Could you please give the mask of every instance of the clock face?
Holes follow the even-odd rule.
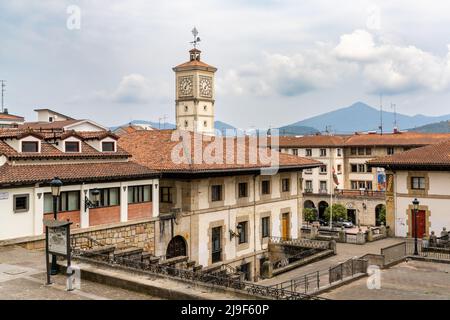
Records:
[[[201,96],[211,98],[212,96],[212,79],[209,77],[204,76],[200,76],[199,79],[199,86],[200,94]]]
[[[190,76],[179,77],[179,92],[180,96],[192,96],[193,94],[193,78],[194,77]]]

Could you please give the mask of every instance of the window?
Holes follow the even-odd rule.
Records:
[[[244,183],[246,182],[242,183],[239,183],[238,186],[238,196],[239,198],[243,198],[248,197],[248,183]]]
[[[372,190],[373,188],[372,181],[367,181],[366,184],[366,189],[368,190]]]
[[[371,155],[372,153],[372,149],[370,148],[366,148],[365,151],[366,155]]]
[[[270,217],[263,217],[261,220],[262,229],[261,232],[262,238],[266,238],[270,236]]]
[[[358,164],[358,172],[366,172],[366,168],[365,164]]]
[[[320,192],[322,193],[326,193],[327,191],[327,181],[320,181]]]
[[[298,149],[293,149],[292,152],[293,150],[293,155],[299,156],[298,155]]]
[[[308,193],[312,193],[313,187],[313,181],[311,180],[306,180],[305,183],[305,192]]]
[[[171,187],[160,187],[160,199],[161,203],[172,203],[172,196]]]
[[[187,127],[188,127],[188,121],[184,121],[184,126]]]
[[[248,222],[246,221],[244,222],[242,222],[238,223],[238,226],[240,226],[239,240],[239,244],[247,243],[247,238],[248,238],[247,234],[248,232],[247,228],[248,226]]]
[[[357,148],[353,147],[350,149],[351,156],[352,155],[356,155],[357,153]]]
[[[204,121],[203,123],[204,127],[207,127],[207,121]]]
[[[207,112],[207,106],[205,104],[203,108],[205,112],[206,110]]]
[[[132,186],[128,187],[128,202],[129,204],[136,203],[151,202],[152,200],[152,185],[145,185],[143,186]]]
[[[337,167],[337,173],[340,174],[342,173],[342,165],[338,164]]]
[[[393,147],[388,147],[387,150],[387,154],[389,155],[393,155],[394,153],[395,152]]]
[[[286,179],[282,179],[282,192],[289,192],[290,190],[290,179],[288,178],[284,178]]]
[[[305,151],[305,155],[308,157],[311,157],[312,155],[312,149],[306,149]]]
[[[218,262],[222,260],[221,249],[221,245],[222,227],[214,227],[216,228],[212,228],[212,238],[211,240],[212,246],[211,250],[212,254],[212,263],[214,263]]]
[[[359,181],[358,184],[359,189],[365,189],[366,186],[364,181]]]
[[[115,150],[115,142],[102,142],[102,151],[105,152],[114,152]]]
[[[425,190],[425,177],[411,177],[411,188],[414,190]]]
[[[351,189],[353,190],[357,190],[358,188],[358,182],[356,181],[351,181]]]
[[[29,196],[28,194],[26,195],[14,195],[13,200],[13,207],[14,213],[16,213],[27,212],[29,209]]]
[[[36,152],[40,151],[38,149],[39,146],[37,141],[22,141],[22,152]]]
[[[222,199],[222,185],[212,185],[211,188],[211,201],[215,202],[217,201],[221,201]]]
[[[312,174],[313,172],[312,168],[307,168],[309,169],[305,169],[304,172],[306,174]]]
[[[354,173],[358,172],[358,165],[356,164],[351,164],[351,172]]]
[[[237,270],[244,274],[244,280],[249,281],[251,281],[251,263],[246,263],[241,265],[236,268]]]
[[[327,150],[325,149],[320,149],[320,156],[322,157],[326,157],[327,155]]]
[[[100,199],[98,205],[100,207],[104,207],[115,206],[120,205],[120,188],[118,187],[116,188],[110,188],[100,189]],[[91,192],[90,197],[91,201],[93,200],[92,191]]]
[[[53,117],[49,117],[48,120],[48,122],[52,123],[54,121]]]
[[[187,112],[188,112],[188,106],[186,106],[188,105],[184,106],[184,111]]]
[[[60,197],[57,204],[58,212],[75,211],[80,210],[80,191],[68,191],[66,192],[61,192]],[[44,193],[44,213],[53,213],[53,196],[49,193]]]
[[[326,165],[322,165],[321,167],[320,165],[320,174],[326,174],[327,172],[327,167]]]
[[[363,147],[359,147],[358,150],[358,155],[365,155],[365,148]]]
[[[338,148],[337,151],[337,156],[340,157],[342,156],[342,149]]]
[[[267,195],[271,193],[270,190],[270,180],[263,180],[261,183],[261,192],[263,195]]]
[[[66,142],[65,143],[65,152],[79,152],[80,150],[80,143],[77,141],[68,141]]]

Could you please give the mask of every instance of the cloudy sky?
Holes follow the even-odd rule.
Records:
[[[7,79],[6,104],[11,113],[23,115],[29,120],[34,120],[33,108],[51,108],[78,118],[90,118],[106,125],[119,125],[134,119],[157,120],[165,115],[174,122],[174,76],[172,67],[187,60],[193,25],[200,31],[202,59],[218,68],[217,77],[216,118],[242,128],[277,126],[287,124],[360,101],[379,106],[379,93],[384,95],[384,104],[396,103],[398,113],[437,115],[449,113],[450,83],[450,3],[446,1],[374,1],[340,1],[310,0],[215,0],[201,1],[172,0],[168,1],[138,0],[119,1],[115,0],[45,0],[1,0],[0,5],[0,79]]]

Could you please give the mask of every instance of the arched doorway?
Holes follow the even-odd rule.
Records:
[[[311,208],[311,209],[315,208],[315,206],[314,202],[310,200],[306,200],[304,203],[304,208]]]
[[[319,219],[324,219],[325,217],[325,212],[326,208],[330,205],[325,201],[321,201],[318,206],[319,208]]]
[[[386,207],[384,204],[380,204],[375,207],[375,216],[376,226],[380,226],[383,222],[384,225],[386,225]]]
[[[187,256],[186,242],[184,238],[181,236],[177,236],[173,238],[172,238],[168,245],[166,254],[166,258],[168,259],[180,256]]]

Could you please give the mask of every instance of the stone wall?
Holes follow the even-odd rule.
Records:
[[[143,248],[147,252],[154,254],[155,252],[155,236],[154,238],[155,225],[155,221],[146,221],[144,222],[139,222],[115,227],[111,226],[90,231],[82,232],[73,235],[74,241],[72,244],[75,248],[87,248],[89,245],[89,237],[105,245],[115,245],[119,249],[133,247]]]

